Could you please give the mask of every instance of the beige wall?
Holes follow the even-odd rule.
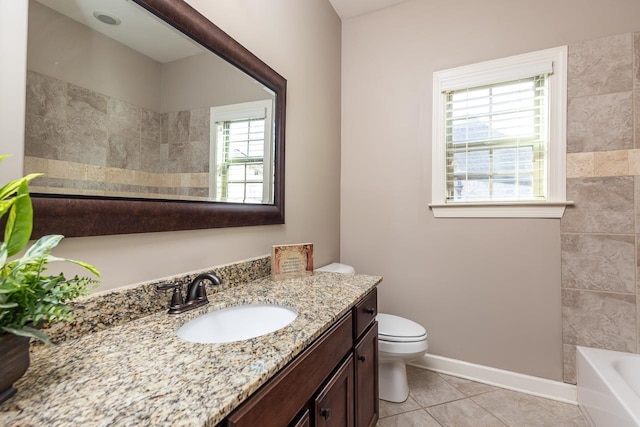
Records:
[[[26,1],[19,2],[14,1],[10,2],[0,2],[0,54],[2,58],[2,65],[0,69],[0,154],[13,154],[12,158],[6,160],[0,164],[0,185],[4,185],[8,180],[18,178],[22,173],[24,148],[21,142],[24,138],[24,127],[26,72],[26,50],[27,44],[26,37],[22,36],[16,37],[16,34],[25,35],[27,30],[28,5]]]
[[[170,112],[191,109],[226,105],[259,100],[273,99],[272,95],[264,90],[262,85],[225,61],[207,52],[208,53],[193,56],[163,64],[161,74],[162,112]]]
[[[340,21],[328,1],[301,2],[297,0],[276,0],[265,2],[250,0],[190,0],[191,4],[281,74],[288,80],[286,142],[286,225],[80,238],[67,238],[56,251],[56,255],[81,259],[96,265],[103,272],[102,289],[123,286],[142,281],[270,253],[271,244],[303,242],[314,242],[315,261],[318,265],[337,260],[339,256],[340,104]],[[3,123],[0,132],[3,151],[22,152],[22,141],[12,136],[13,140],[5,141],[6,136],[15,135],[25,124],[18,122]],[[25,45],[25,31],[7,34],[4,25],[0,30],[0,39],[9,35],[15,44],[6,49],[6,54],[20,57],[24,50],[13,46]],[[24,87],[24,65],[14,64],[17,71],[10,81]],[[23,103],[24,90],[14,96],[17,104]],[[3,2],[0,11],[16,9],[5,4],[13,2]]]
[[[428,328],[431,353],[443,356],[557,380],[562,380],[561,262],[560,220],[466,219],[435,219],[429,210],[431,182],[431,92],[433,71],[638,29],[639,3],[634,0],[598,1],[594,0],[534,1],[491,0],[487,1],[414,0],[382,11],[343,22],[342,169],[341,259],[361,272],[384,275],[385,279],[380,289],[380,310],[412,318]]]

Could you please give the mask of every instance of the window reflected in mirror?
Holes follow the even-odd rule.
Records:
[[[273,176],[272,162],[273,154],[273,141],[270,123],[272,123],[272,104],[270,100],[211,108],[211,122],[216,127],[213,133],[210,164],[215,165],[215,173],[210,174],[210,195],[212,200],[224,202],[249,203],[270,203],[273,196],[272,188]]]

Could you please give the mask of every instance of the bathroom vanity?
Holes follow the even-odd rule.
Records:
[[[220,289],[209,292],[210,305],[179,315],[167,315],[168,300],[163,298],[157,312],[99,330],[104,319],[118,317],[113,300],[94,305],[89,301],[81,301],[87,312],[102,311],[106,317],[91,320],[92,331],[65,341],[55,346],[37,346],[32,348],[30,369],[15,385],[18,389],[18,394],[0,406],[0,426],[76,425],[195,426],[375,426],[378,416],[376,286],[383,280],[377,276],[319,273],[311,277],[274,282],[267,277],[232,286],[229,279]],[[286,327],[262,336],[242,341],[220,344],[196,344],[177,338],[176,332],[183,324],[210,311],[248,303],[267,303],[288,306],[298,311],[298,317]],[[131,290],[126,290],[127,304],[132,307]],[[150,296],[159,299],[153,282]],[[229,267],[229,276],[237,270]],[[224,279],[226,272],[217,270]]]
[[[263,388],[234,411],[222,424],[231,427],[274,426],[351,426],[364,427],[375,426],[378,419],[378,378],[377,323],[375,319],[377,312],[377,293],[374,289],[283,370],[273,377]]]

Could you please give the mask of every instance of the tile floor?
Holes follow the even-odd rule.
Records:
[[[589,426],[577,405],[573,405],[520,393],[459,378],[412,367],[407,367],[410,395],[406,402],[396,404],[380,400],[380,418],[376,427],[495,427],[543,427],[563,427],[576,426],[585,427]]]

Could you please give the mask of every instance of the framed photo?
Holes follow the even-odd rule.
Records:
[[[313,244],[309,243],[302,243],[304,244],[274,245],[272,248],[272,278],[274,281],[309,276],[313,275]]]

